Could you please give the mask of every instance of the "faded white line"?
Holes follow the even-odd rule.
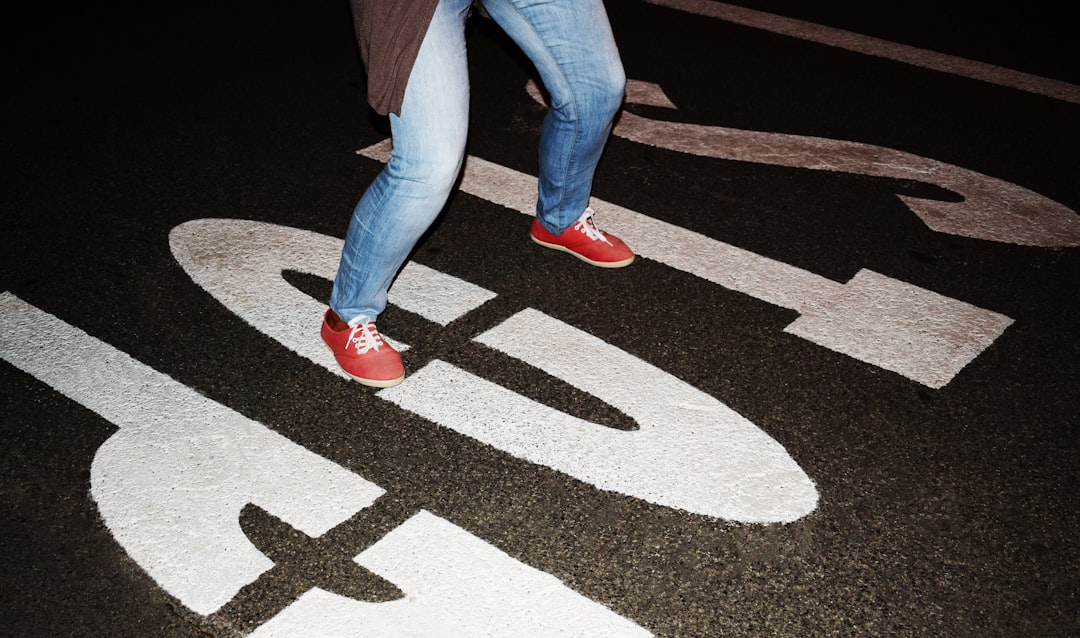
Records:
[[[899,199],[929,227],[938,232],[998,242],[1050,247],[1080,246],[1080,218],[1075,211],[1049,198],[1013,183],[950,164],[885,147],[835,139],[745,130],[651,119],[624,110],[614,129],[614,135],[644,144],[693,155],[745,162],[919,181],[935,185],[963,196],[959,202],[899,195]],[[627,102],[673,106],[659,85],[631,80],[627,83]],[[541,105],[544,98],[531,80],[525,89]]]
[[[710,0],[643,0],[649,3],[703,16],[716,18],[729,22],[856,52],[1023,91],[1080,105],[1080,86],[1011,69],[927,50],[804,21]]]

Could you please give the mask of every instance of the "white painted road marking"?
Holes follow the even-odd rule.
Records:
[[[766,302],[798,311],[806,321],[790,323],[786,331],[843,354],[897,373],[934,389],[944,386],[1003,333],[1013,319],[865,270],[860,272],[850,282],[843,284],[596,198],[592,207],[642,256]],[[468,155],[461,184],[461,190],[527,215],[534,215],[536,177]],[[359,151],[364,155],[384,162],[389,157],[390,141],[385,140]],[[871,335],[884,337],[878,345],[868,349],[864,329],[870,327]],[[888,297],[901,289],[908,304],[896,304]]]
[[[856,52],[887,59],[1053,98],[1080,105],[1080,87],[1073,84],[1025,73],[1002,67],[939,53],[804,21],[762,12],[712,0],[644,0],[649,3],[703,16],[713,17],[729,22]]]
[[[700,514],[749,522],[789,522],[814,510],[818,497],[812,482],[777,442],[724,404],[637,358],[537,311],[524,311],[477,338],[600,398],[638,419],[641,430],[624,432],[575,419],[438,360],[411,374],[402,385],[379,392],[378,396],[444,426],[530,461],[544,464],[601,488]],[[246,220],[196,220],[177,227],[169,237],[174,256],[195,281],[254,327],[336,374],[338,367],[325,345],[313,343],[322,306],[283,280],[282,270],[298,270],[333,279],[325,265],[335,262],[343,242],[306,231]],[[574,343],[559,363],[549,361],[541,344],[528,344],[529,334],[555,334],[555,342]],[[451,282],[452,277],[426,269],[415,276],[438,276],[443,285],[462,289],[473,284]],[[390,303],[416,305],[408,291],[391,290]],[[299,317],[294,329],[283,329],[283,315]],[[323,259],[313,256],[314,250],[328,253]]]
[[[868,144],[824,138],[754,131],[649,119],[624,110],[613,131],[617,136],[644,144],[693,155],[743,162],[918,181],[934,185],[961,195],[964,200],[956,202],[897,195],[928,227],[938,232],[1004,243],[1050,247],[1080,246],[1080,215],[1064,205],[1018,185],[950,164],[893,149]],[[674,107],[658,85],[628,80],[627,102]],[[535,83],[530,82],[526,89],[537,102],[544,103]]]
[[[91,467],[91,491],[107,528],[129,555],[166,591],[195,612],[206,615],[218,610],[274,564],[251,544],[239,525],[239,513],[248,502],[256,504],[312,537],[321,535],[373,503],[385,490],[195,391],[6,291],[0,294],[0,357],[120,428],[98,451]],[[380,603],[354,601],[311,590],[254,635],[291,637],[443,635],[444,628],[466,636],[649,636],[647,631],[573,591],[552,576],[521,563],[469,533],[429,513],[421,512],[362,552],[356,562],[394,582],[406,595],[402,600]],[[438,628],[438,633],[415,633],[425,627]]]
[[[343,244],[342,240],[304,230],[237,220],[200,219],[184,223],[170,232],[170,246],[175,257],[193,280],[220,302],[246,321],[280,342],[289,344],[295,352],[345,378],[349,378],[337,364],[318,332],[326,306],[297,290],[280,276],[283,270],[291,270],[333,280]],[[493,292],[410,261],[398,276],[390,293],[390,302],[442,326],[494,297]],[[384,334],[384,338],[401,352],[409,346]],[[289,304],[267,303],[278,299],[289,299]]]
[[[963,201],[953,202],[899,195],[900,199],[934,231],[1004,243],[1051,247],[1080,246],[1080,218],[1075,211],[1057,202],[1015,184],[956,166],[889,148],[854,142],[805,136],[762,132],[648,119],[629,112],[623,112],[613,134],[633,141],[685,153],[728,160],[919,181],[935,185],[962,195]],[[663,91],[656,85],[632,82],[627,99],[648,99],[648,104],[655,104]],[[528,89],[536,100],[540,97],[533,84]]]
[[[638,431],[615,430],[581,420],[517,394],[439,360],[410,376],[405,384],[380,391],[378,395],[428,419],[530,461],[556,469],[595,486],[662,505],[724,519],[753,523],[792,522],[814,511],[819,497],[811,480],[779,444],[758,427],[716,399],[661,370],[593,336],[532,309],[523,310],[475,340],[511,355],[603,400],[636,420]]]
[[[252,638],[443,638],[489,636],[493,637],[552,638],[558,637],[639,638],[653,634],[572,591],[554,577],[524,565],[454,525],[427,512],[420,512],[355,558],[357,563],[397,585],[408,594],[405,599],[376,603],[356,601],[318,589],[311,590],[252,634]]]
[[[381,488],[294,443],[254,421],[206,397],[61,320],[5,292],[0,295],[0,324],[4,325],[0,357],[114,424],[120,429],[96,452],[91,471],[91,493],[107,526],[122,547],[160,586],[196,612],[210,615],[274,564],[254,547],[240,528],[238,517],[246,503],[254,503],[310,536],[319,536],[367,506],[384,492]]]
[[[842,288],[811,302],[819,305],[805,307],[801,316],[786,327],[785,331],[827,348],[845,353],[859,360],[868,361],[934,388],[941,388],[952,379],[956,372],[973,360],[1012,323],[1011,319],[879,274],[869,270],[861,270]]]

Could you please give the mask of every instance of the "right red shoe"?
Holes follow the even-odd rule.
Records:
[[[593,220],[593,210],[587,207],[576,223],[559,235],[554,235],[542,226],[539,219],[534,219],[530,232],[533,241],[542,246],[569,253],[592,265],[605,268],[619,268],[631,264],[636,257],[627,245],[619,238],[601,231]]]
[[[383,388],[400,384],[404,378],[404,368],[399,353],[386,343],[378,332],[374,322],[361,323],[354,327],[350,327],[339,319],[332,310],[327,310],[321,330],[322,338],[332,351],[338,363],[347,374],[355,380],[364,385]]]

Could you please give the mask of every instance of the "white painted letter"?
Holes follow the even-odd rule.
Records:
[[[639,359],[541,313],[526,310],[476,339],[574,384],[638,419],[641,429],[628,433],[577,420],[438,360],[410,376],[402,385],[376,395],[443,425],[525,459],[548,466],[604,489],[701,514],[750,522],[792,521],[814,510],[818,497],[812,482],[774,439],[718,401]],[[337,374],[338,366],[316,335],[321,305],[283,281],[280,273],[287,268],[308,272],[333,277],[326,267],[340,251],[340,242],[306,231],[241,220],[197,220],[175,228],[171,237],[174,253],[187,272],[209,292],[263,332]],[[441,287],[464,291],[469,302],[446,315],[461,315],[493,294],[435,270],[415,270],[417,278],[436,278]],[[522,344],[528,334],[554,334],[580,352],[555,363],[544,360],[546,344]],[[430,299],[414,292],[431,287],[411,285],[400,291],[395,283],[390,302],[421,309]],[[291,314],[306,319],[290,327],[283,317]],[[627,372],[612,378],[610,367]]]
[[[0,354],[6,360],[121,428],[98,450],[91,468],[91,492],[109,529],[132,558],[167,591],[199,614],[210,614],[225,604],[242,588],[272,566],[272,562],[252,545],[239,526],[240,510],[248,503],[256,504],[311,536],[318,536],[370,505],[384,490],[232,410],[217,403],[76,328],[5,292],[0,295],[0,322],[5,326]]]
[[[194,611],[206,615],[216,611],[273,564],[250,543],[239,524],[240,510],[248,503],[255,503],[308,535],[319,536],[370,504],[384,492],[380,487],[276,434],[266,427],[216,403],[57,318],[5,292],[0,294],[0,321],[6,328],[0,340],[0,357],[121,428],[96,453],[91,472],[91,490],[108,529],[131,557],[165,590]],[[361,553],[357,562],[391,581],[406,593],[405,599],[380,603],[360,602],[313,589],[253,635],[294,637],[444,635],[483,636],[525,635],[649,636],[648,632],[573,591],[553,577],[522,564],[460,528],[423,511]]]
[[[652,635],[640,627],[576,593],[551,576],[523,564],[454,525],[425,511],[414,516],[355,558],[357,563],[398,585],[407,595],[401,600],[377,603],[358,601],[313,588],[250,636],[257,638],[397,638],[415,637],[464,638],[500,637],[542,638],[569,636],[636,638]]]
[[[793,521],[815,510],[818,496],[813,484],[784,448],[759,428],[716,399],[649,364],[586,333],[535,310],[526,309],[475,339],[479,342],[505,352],[609,403],[637,421],[639,430],[621,431],[590,423],[535,402],[443,362],[435,360],[399,386],[380,391],[379,395],[420,415],[517,456],[563,472],[598,487],[662,505],[729,520],[764,523]]]

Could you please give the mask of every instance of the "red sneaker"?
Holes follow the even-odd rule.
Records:
[[[332,351],[338,363],[347,374],[361,384],[374,387],[390,387],[401,383],[404,378],[404,369],[400,355],[388,344],[382,338],[373,322],[361,323],[354,327],[350,327],[345,323],[331,310],[327,310],[321,330],[322,338]]]
[[[557,236],[546,230],[536,218],[533,223],[530,234],[534,242],[546,247],[567,252],[592,265],[607,268],[616,268],[626,266],[634,261],[635,255],[624,242],[615,236],[606,234],[597,227],[593,220],[594,211],[588,207],[573,226]]]

